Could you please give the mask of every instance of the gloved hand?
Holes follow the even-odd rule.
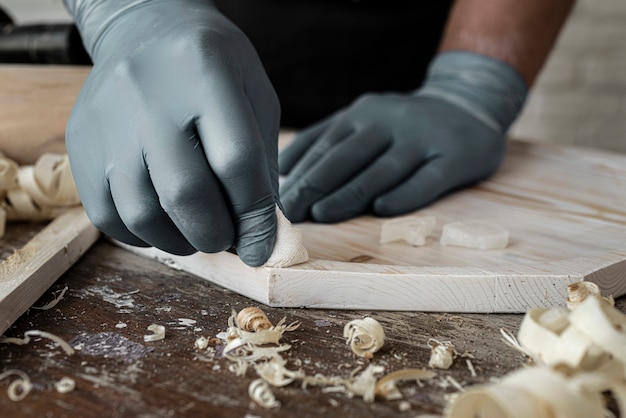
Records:
[[[273,250],[276,228],[275,206],[278,200],[277,144],[280,115],[278,99],[251,44],[241,31],[218,12],[210,0],[64,0],[74,17],[94,66],[78,97],[67,126],[66,141],[72,169],[83,204],[94,225],[115,239],[137,246],[151,245],[171,253],[185,255],[197,251],[218,252],[234,246],[243,262],[253,266],[263,265]]]
[[[358,99],[350,106],[298,134],[290,145],[279,156],[280,173],[289,174],[281,188],[281,200],[287,216],[293,223],[310,219],[321,222],[337,222],[356,216],[368,210],[379,216],[393,216],[418,209],[454,189],[485,178],[497,170],[505,150],[505,133],[522,107],[527,91],[526,83],[513,68],[502,62],[469,52],[443,52],[434,59],[423,87],[412,94],[367,94]]]

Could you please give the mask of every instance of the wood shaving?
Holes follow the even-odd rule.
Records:
[[[80,205],[80,201],[71,171],[67,154],[52,154],[48,153],[40,156],[34,165],[18,166],[15,162],[4,157],[0,157],[0,205],[1,211],[0,221],[11,220],[22,220],[39,221],[50,220],[72,207]],[[4,230],[3,223],[0,232]]]
[[[23,339],[12,337],[0,336],[0,343],[10,343],[18,345],[24,345],[29,343],[32,337],[37,337],[46,338],[51,340],[55,342],[69,355],[74,354],[75,350],[65,341],[59,337],[51,333],[43,331],[37,330],[29,330],[24,333],[24,337]]]
[[[271,323],[264,312],[260,308],[256,307],[248,307],[241,310],[237,315],[236,320],[240,328],[245,331],[254,332],[271,328],[272,324]]]
[[[57,392],[62,393],[68,393],[74,390],[76,385],[74,380],[72,378],[68,377],[63,377],[57,382],[54,385]]]
[[[301,370],[294,371],[286,369],[286,361],[281,357],[274,357],[269,361],[265,361],[254,365],[255,370],[262,379],[273,386],[280,387],[285,386],[291,383],[296,379],[300,380],[304,378],[304,374]]]
[[[384,330],[379,322],[373,318],[369,317],[361,319],[356,319],[349,322],[344,326],[343,335],[347,339],[346,344],[350,345],[353,352],[358,356],[369,359],[373,358],[373,354],[379,350],[384,344]]]
[[[197,338],[195,342],[194,343],[194,347],[202,350],[207,348],[208,346],[208,340],[206,337],[202,336],[198,338]]]
[[[343,393],[351,397],[355,396],[362,397],[365,402],[374,402],[376,395],[386,399],[398,399],[402,396],[396,386],[396,382],[407,380],[430,379],[434,374],[430,371],[418,369],[401,370],[381,377],[384,372],[384,366],[371,364],[362,371],[360,366],[354,369],[348,377],[316,375],[308,376],[301,370],[291,370],[287,368],[287,362],[280,354],[290,349],[291,345],[280,342],[283,332],[296,330],[301,323],[295,322],[285,326],[286,317],[274,326],[254,332],[245,331],[237,319],[238,315],[234,310],[228,321],[228,330],[217,335],[226,342],[223,352],[223,356],[234,362],[229,366],[229,370],[239,376],[244,376],[251,366],[260,378],[254,381],[249,388],[249,394],[254,401],[267,408],[273,408],[279,405],[269,387],[283,387],[298,381],[304,390],[308,387],[320,387],[323,393]],[[370,317],[349,322],[344,329],[353,338],[361,338],[363,325],[376,336],[363,342],[371,349],[382,346],[384,334],[379,323]]]
[[[411,216],[392,219],[382,222],[379,243],[383,244],[395,241],[403,240],[409,244],[415,246],[421,246],[425,244],[427,237],[431,234],[435,227],[436,223],[436,218],[432,216]]]
[[[611,392],[623,417],[626,412],[626,316],[613,307],[611,298],[602,298],[594,288],[581,283],[577,286],[570,286],[569,302],[574,304],[574,310],[538,308],[529,310],[522,321],[517,339],[507,332],[501,331],[506,343],[530,357],[536,365],[514,371],[495,383],[477,386],[460,395],[450,406],[446,416],[450,418],[555,418],[603,418],[607,416],[606,393]],[[578,292],[585,289],[572,298],[571,291]]]
[[[249,395],[256,403],[265,408],[276,408],[280,406],[280,402],[276,399],[271,389],[267,383],[262,379],[256,379],[250,383],[248,390]]]
[[[450,368],[453,363],[454,358],[456,354],[456,350],[454,349],[454,345],[449,341],[441,342],[431,337],[427,343],[431,350],[430,358],[428,363],[429,367],[442,369],[446,369]]]
[[[165,327],[161,325],[155,324],[151,325],[147,327],[148,330],[153,332],[153,334],[146,335],[145,334],[143,338],[145,342],[150,342],[162,340],[165,338]]]
[[[277,226],[275,246],[272,253],[265,265],[267,267],[274,267],[283,268],[302,263],[308,261],[309,257],[308,253],[302,241],[302,235],[299,229],[293,227],[289,220],[284,215],[278,206],[276,206]]]
[[[440,240],[441,246],[446,246],[450,245],[483,250],[503,249],[508,245],[509,235],[508,230],[492,223],[477,220],[473,221],[461,221],[449,223],[443,226]]]
[[[67,287],[66,285],[64,289],[53,292],[54,299],[46,304],[40,307],[31,306],[32,309],[41,310],[48,310],[54,307],[63,299],[64,295],[68,289],[68,285]]]
[[[531,367],[518,370],[508,375],[497,385],[485,386],[473,389],[460,395],[450,409],[448,416],[455,418],[475,417],[488,418],[516,418],[520,417],[537,418],[552,418],[556,417],[571,418],[604,418],[604,411],[602,394],[598,392],[594,393],[579,386],[580,381],[576,379],[571,379],[549,367]]]
[[[17,375],[18,379],[14,380],[9,386],[7,390],[7,394],[10,400],[15,401],[20,401],[26,397],[30,392],[32,388],[31,382],[27,374],[20,370],[16,369],[10,369],[0,373],[0,381],[8,377],[13,375]]]
[[[429,380],[434,377],[434,373],[431,371],[423,369],[403,369],[388,374],[379,379],[376,383],[375,390],[376,395],[380,396],[386,400],[392,400],[401,399],[403,396],[397,387],[396,383],[408,380]]]
[[[470,373],[471,377],[477,377],[477,374],[472,362],[471,361],[470,359],[466,359],[466,364]]]
[[[594,297],[599,298],[613,306],[614,305],[614,301],[612,297],[603,297],[598,286],[594,283],[586,281],[573,283],[567,286],[567,291],[568,295],[566,301],[568,309],[573,310],[588,297]]]

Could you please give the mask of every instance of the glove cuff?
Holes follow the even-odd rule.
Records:
[[[119,18],[126,15],[133,9],[146,5],[159,2],[172,5],[175,8],[182,8],[184,3],[188,3],[192,2],[207,5],[214,6],[213,0],[189,0],[176,2],[169,0],[63,0],[66,8],[73,17],[76,25],[81,35],[84,46],[94,62],[103,37],[111,28]],[[136,16],[135,21],[131,21],[126,24],[133,26],[140,26],[140,23],[146,19],[146,16]]]
[[[72,16],[79,31],[85,48],[93,60],[97,47],[102,36],[111,25],[119,16],[123,15],[129,10],[139,5],[146,3],[148,0],[64,0],[65,6]]]
[[[419,96],[432,97],[446,101],[459,107],[471,114],[495,130],[504,135],[523,107],[528,91],[528,86],[522,77],[513,67],[499,60],[472,52],[462,51],[448,51],[439,54],[432,60],[424,86],[415,93]]]

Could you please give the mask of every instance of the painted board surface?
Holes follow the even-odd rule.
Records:
[[[580,280],[593,280],[605,291],[618,297],[626,292],[626,156],[603,151],[541,144],[512,140],[502,168],[489,180],[446,197],[428,207],[409,215],[431,215],[437,218],[436,229],[423,246],[415,247],[403,242],[379,244],[381,224],[387,219],[364,216],[346,222],[329,225],[307,223],[296,225],[302,230],[305,244],[311,256],[310,262],[284,269],[246,267],[233,253],[197,254],[186,257],[175,257],[153,249],[130,249],[137,253],[163,261],[271,306],[298,306],[319,308],[467,312],[525,312],[529,307],[563,305],[567,284]],[[510,243],[504,250],[479,250],[439,245],[439,238],[443,224],[461,220],[483,220],[497,224],[510,231]]]

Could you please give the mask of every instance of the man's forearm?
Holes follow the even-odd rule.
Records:
[[[441,51],[460,50],[474,52],[504,61],[516,69],[522,76],[529,86],[533,83],[545,61],[570,11],[575,0],[458,0],[452,10],[440,48]]]

